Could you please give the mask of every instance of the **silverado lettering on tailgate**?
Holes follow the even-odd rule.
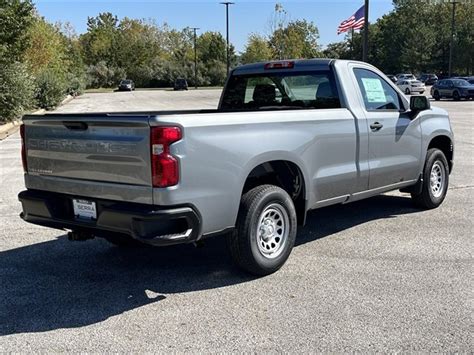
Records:
[[[89,153],[113,153],[128,154],[132,155],[137,153],[137,144],[133,143],[121,143],[102,141],[86,141],[76,140],[54,139],[35,139],[28,139],[27,148],[29,149],[62,152]]]

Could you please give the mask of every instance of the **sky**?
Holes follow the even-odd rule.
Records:
[[[178,29],[189,27],[199,27],[201,31],[217,31],[225,35],[225,7],[219,4],[219,0],[214,1],[204,0],[187,1],[177,0],[173,1],[151,0],[134,1],[130,0],[100,0],[96,1],[72,0],[36,0],[35,3],[40,15],[45,17],[49,22],[70,22],[79,35],[87,30],[86,23],[88,16],[95,16],[101,12],[110,12],[122,19],[123,17],[153,19],[160,24],[166,23],[172,27]],[[364,0],[289,0],[285,1],[269,0],[252,1],[246,0],[233,0],[236,4],[230,7],[230,40],[239,52],[243,51],[249,34],[256,33],[265,35],[269,34],[269,21],[274,11],[276,1],[281,3],[288,14],[289,20],[305,19],[313,22],[317,25],[320,35],[319,43],[324,46],[329,43],[344,40],[344,34],[337,36],[336,31],[339,24],[353,14],[363,4]],[[370,0],[369,21],[373,22],[393,9],[392,0]]]

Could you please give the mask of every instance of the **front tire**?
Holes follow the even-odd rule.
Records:
[[[405,94],[408,95],[412,94],[411,93],[410,89],[408,88],[405,89]]]
[[[295,208],[292,200],[286,191],[274,185],[262,185],[255,188],[242,195],[236,228],[228,237],[228,243],[231,255],[235,263],[241,268],[252,274],[261,276],[270,274],[281,268],[288,258],[294,245],[297,229],[297,220]]]
[[[458,91],[454,91],[453,96],[454,101],[460,101],[461,97],[460,99],[460,95]]]
[[[441,150],[432,147],[427,153],[423,174],[423,179],[421,193],[412,193],[411,195],[414,202],[418,207],[425,209],[433,209],[438,207],[444,201],[449,185],[449,168],[447,160],[444,154]]]
[[[442,98],[441,97],[438,91],[435,91],[433,95],[433,98],[437,101],[438,101]]]

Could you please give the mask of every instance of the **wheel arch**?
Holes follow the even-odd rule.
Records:
[[[260,159],[252,164],[247,171],[243,181],[241,192],[242,195],[254,187],[265,184],[270,184],[278,186],[286,191],[290,196],[294,202],[297,215],[298,225],[304,225],[306,217],[308,196],[309,192],[308,185],[308,178],[303,169],[301,162],[296,162],[295,159],[288,159],[288,157],[280,157],[280,159],[270,159]]]
[[[454,148],[452,139],[449,136],[442,134],[432,137],[427,147],[427,151],[430,149],[435,148],[440,149],[444,154],[448,162],[449,168],[449,172],[450,174],[453,168]]]

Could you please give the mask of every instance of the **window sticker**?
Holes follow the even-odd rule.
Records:
[[[375,103],[383,103],[387,102],[387,101],[384,90],[382,84],[380,80],[375,78],[362,78],[362,82],[365,90],[368,102]]]

